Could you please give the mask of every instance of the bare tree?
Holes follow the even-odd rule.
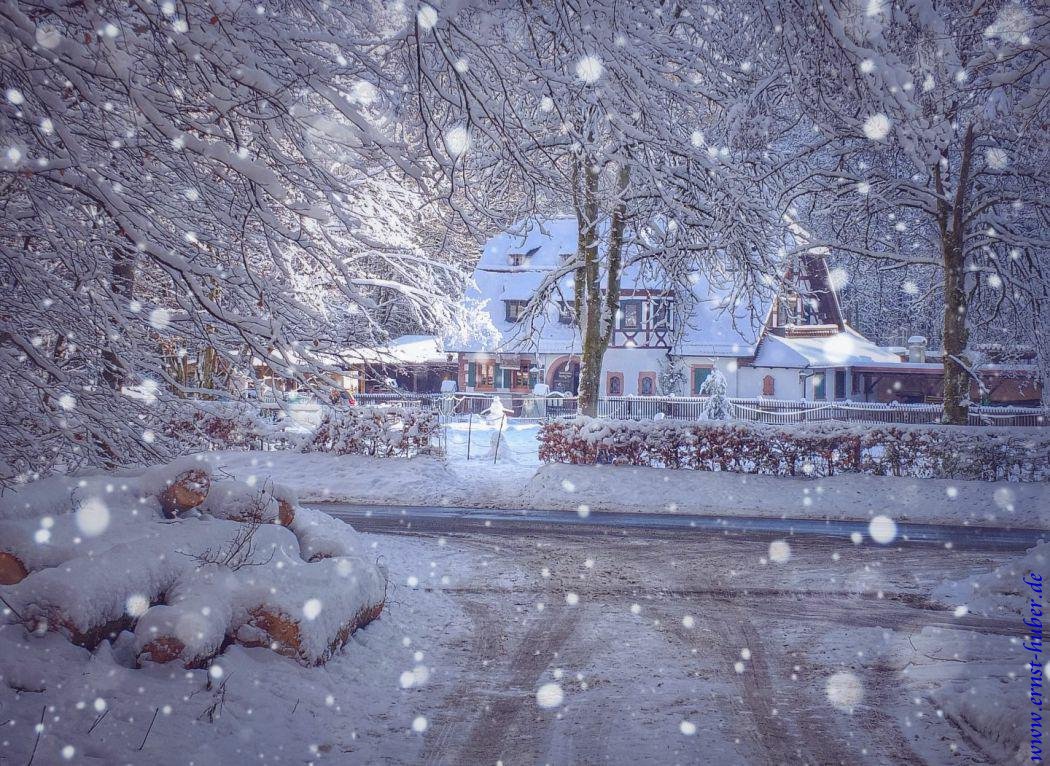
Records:
[[[0,76],[6,89],[0,111],[3,154],[0,158],[0,291],[0,357],[2,436],[10,475],[63,464],[135,462],[168,455],[180,447],[162,437],[179,397],[222,395],[232,373],[251,379],[256,364],[307,384],[340,367],[339,356],[350,347],[382,341],[395,314],[405,327],[446,328],[460,322],[463,269],[455,252],[426,247],[434,223],[422,209],[427,180],[396,117],[402,82],[384,67],[380,42],[407,21],[370,2],[286,2],[277,13],[252,4],[102,2],[62,4],[32,0],[0,6]]]
[[[1048,214],[1047,55],[1050,25],[1046,16],[1013,3],[869,3],[866,10],[845,2],[812,3],[802,0],[783,0],[769,7],[766,27],[776,34],[799,120],[786,161],[791,191],[785,199],[835,249],[878,260],[892,268],[915,266],[936,270],[941,279],[929,292],[943,297],[944,407],[946,422],[966,424],[971,384],[979,384],[969,343],[974,324],[1023,317],[1041,354],[1044,388],[1050,363],[1043,334],[1050,291],[1046,259]]]
[[[404,59],[415,75],[418,107],[430,149],[446,175],[445,195],[467,227],[480,235],[567,212],[577,219],[577,252],[546,277],[528,306],[523,327],[533,330],[551,295],[571,279],[572,303],[582,338],[579,408],[589,415],[596,411],[602,360],[617,322],[622,273],[645,262],[679,293],[681,313],[688,313],[690,278],[698,269],[727,277],[741,294],[759,284],[758,275],[773,270],[780,218],[758,179],[767,163],[772,122],[764,117],[772,82],[760,56],[769,43],[750,33],[747,12],[696,2],[661,2],[655,8],[603,0],[530,4],[492,0],[445,15],[428,8],[421,11],[413,34],[405,38]]]

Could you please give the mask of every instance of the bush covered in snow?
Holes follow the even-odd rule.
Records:
[[[327,452],[337,454],[357,454],[382,457],[407,457],[434,452],[439,425],[439,417],[437,411],[398,406],[371,406],[328,410],[314,434],[303,446],[303,452]]]
[[[625,421],[581,417],[545,423],[539,435],[541,461],[580,464],[602,463],[774,475],[827,476],[844,473],[980,480],[1044,481],[1049,477],[1050,434],[1034,430],[889,425],[863,426],[830,422],[785,426],[743,422]]]
[[[699,392],[701,397],[706,397],[705,410],[706,417],[711,420],[728,420],[732,418],[732,407],[727,395],[728,387],[727,382],[721,371],[716,368],[712,370],[703,383]]]
[[[55,632],[89,649],[126,631],[132,633],[137,662],[179,662],[188,667],[200,667],[230,644],[265,647],[308,665],[323,663],[345,644],[352,632],[378,616],[385,602],[386,576],[359,544],[355,530],[320,512],[299,507],[294,493],[268,482],[250,483],[215,479],[207,463],[188,460],[136,476],[102,475],[77,479],[53,477],[0,497],[0,595],[5,606],[0,630],[27,630],[33,633]]]

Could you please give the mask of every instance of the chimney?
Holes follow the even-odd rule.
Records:
[[[927,344],[927,339],[919,335],[910,336],[907,342],[908,350],[908,361],[913,362],[922,363],[926,362]]]

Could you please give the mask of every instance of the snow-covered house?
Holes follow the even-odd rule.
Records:
[[[733,298],[731,279],[719,286],[700,274],[691,275],[693,298],[689,307],[679,306],[674,292],[637,265],[625,270],[614,333],[603,360],[601,395],[696,395],[711,369],[720,368],[728,381],[729,396],[792,399],[864,399],[864,379],[857,371],[866,365],[901,364],[901,356],[874,344],[846,325],[823,256],[807,253],[788,269],[781,289],[747,302]],[[559,217],[496,236],[486,243],[474,274],[475,291],[470,297],[479,301],[496,331],[496,341],[473,341],[445,347],[457,353],[459,390],[528,393],[539,382],[556,391],[574,393],[578,384],[581,338],[572,318],[572,277],[561,278],[550,300],[534,321],[526,321],[526,307],[544,280],[576,251],[576,219]]]
[[[456,356],[444,350],[441,338],[433,335],[402,335],[379,347],[361,347],[344,352],[343,357],[354,361],[344,377],[346,388],[352,393],[388,393],[394,391],[417,393],[437,392],[445,380],[454,379],[456,372]]]

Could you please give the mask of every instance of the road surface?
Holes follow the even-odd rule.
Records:
[[[394,534],[430,560],[430,575],[410,578],[415,589],[450,599],[446,624],[424,636],[434,665],[429,683],[413,690],[412,705],[429,713],[420,752],[388,752],[386,761],[434,764],[768,764],[995,763],[1004,755],[966,717],[945,709],[942,699],[966,691],[974,681],[1004,674],[1002,656],[1024,632],[1016,620],[956,613],[930,596],[936,584],[991,570],[1020,555],[1041,533],[903,524],[893,544],[853,543],[850,536],[864,525],[774,520],[704,519],[700,517],[540,512],[465,512],[451,509],[369,508],[330,504],[318,506],[369,534],[379,551]],[[833,676],[848,672],[862,695],[843,709]],[[564,698],[555,708],[538,705],[537,690],[555,683]],[[398,620],[407,603],[395,588],[388,611]],[[773,540],[784,540],[775,559],[770,557]],[[406,574],[392,567],[394,581]]]

